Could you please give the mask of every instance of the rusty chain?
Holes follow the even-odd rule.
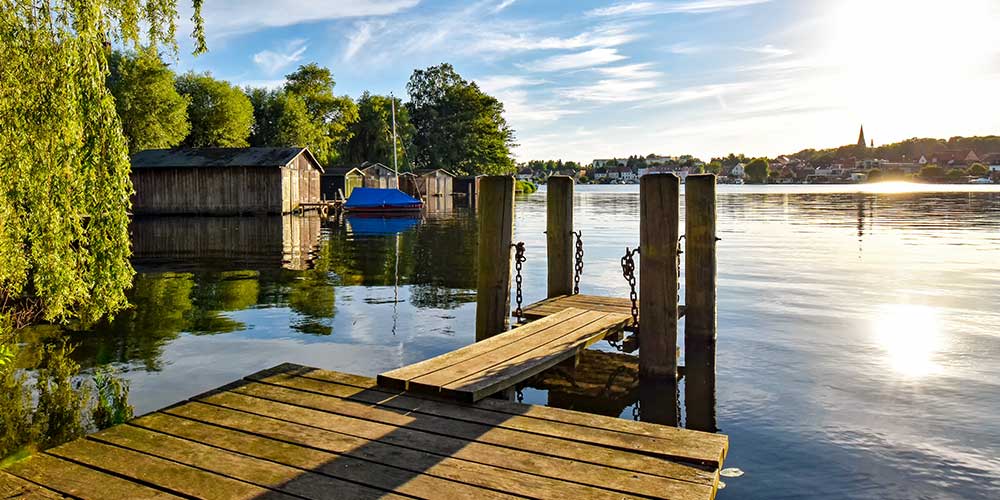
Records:
[[[525,242],[520,242],[511,245],[515,252],[515,267],[516,273],[515,277],[516,289],[516,304],[515,315],[520,324],[523,320],[523,311],[522,306],[523,298],[522,289],[523,281],[522,272],[523,264],[526,260],[525,251]]]
[[[572,234],[576,237],[575,250],[575,261],[574,284],[573,294],[575,295],[580,293],[579,285],[584,268],[584,250],[582,238],[582,231],[572,232]]]
[[[639,328],[639,317],[638,296],[636,288],[637,282],[635,275],[635,255],[640,254],[640,248],[631,249],[626,246],[626,251],[621,260],[623,275],[630,288],[631,311],[633,322],[633,327],[637,332]]]

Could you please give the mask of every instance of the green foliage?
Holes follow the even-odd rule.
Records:
[[[944,169],[936,165],[929,165],[922,167],[919,173],[919,176],[924,179],[931,179],[943,177],[945,173]]]
[[[413,163],[420,168],[444,168],[460,174],[496,174],[513,173],[515,166],[509,149],[514,146],[514,133],[503,116],[503,104],[497,99],[482,92],[476,84],[463,80],[450,64],[444,64],[414,71],[407,86],[410,101],[407,105],[415,130]]]
[[[867,182],[878,182],[884,180],[883,172],[879,169],[871,169],[867,174]]]
[[[209,73],[198,74],[189,72],[176,78],[176,87],[178,92],[189,100],[188,114],[190,122],[190,132],[183,144],[189,147],[244,147],[249,145],[247,140],[253,124],[253,107],[250,101],[242,91],[227,82],[214,79]]]
[[[72,440],[84,434],[84,427],[82,423],[82,415],[88,396],[86,390],[82,390],[79,382],[74,383],[73,379],[79,372],[79,365],[69,357],[73,350],[65,341],[56,346],[47,346],[45,365],[37,371],[36,388],[38,392],[38,400],[33,422],[42,447],[47,448]]]
[[[393,165],[393,150],[392,119],[393,98],[364,92],[358,102],[358,120],[350,126],[351,135],[346,148],[344,160],[350,164],[360,164],[366,161],[377,162],[387,165]],[[396,138],[395,149],[399,170],[409,170],[410,161],[408,152],[411,148],[414,128],[410,120],[408,110],[399,99],[395,97],[396,127]]]
[[[768,160],[765,158],[756,158],[744,167],[744,170],[751,183],[765,183],[770,174],[770,166]]]
[[[959,169],[951,169],[947,171],[945,175],[947,178],[954,179],[965,176],[965,172]]]
[[[296,71],[286,76],[285,94],[301,97],[312,125],[318,129],[315,133],[305,133],[308,138],[317,142],[309,144],[310,150],[322,165],[331,165],[338,163],[343,152],[347,147],[352,134],[351,126],[358,121],[358,107],[349,97],[334,95],[335,82],[329,69],[321,67],[313,62],[299,67]]]
[[[137,45],[141,38],[153,46],[175,46],[176,0],[98,0],[83,2],[60,0],[24,1],[5,1],[0,12],[0,124],[0,185],[5,186],[0,198],[0,302],[5,310],[18,312],[17,323],[40,318],[63,320],[76,317],[89,322],[124,305],[124,293],[133,273],[128,261],[129,250],[127,210],[131,191],[127,145],[106,80],[109,75],[107,42]]]
[[[112,368],[98,368],[93,377],[95,388],[95,405],[92,411],[93,423],[97,429],[106,429],[116,425],[124,423],[132,419],[134,415],[134,408],[128,403],[129,389],[129,383],[120,378]]]
[[[251,89],[248,94],[253,107],[254,123],[249,140],[251,146],[298,146],[307,147],[314,153],[329,148],[331,140],[325,133],[325,127],[315,121],[309,116],[305,102],[300,96],[283,91],[271,91],[264,89]]]
[[[0,367],[0,459],[7,457],[34,440],[34,429],[32,425],[32,395],[28,385],[26,375],[17,371],[11,362]]]
[[[535,184],[529,181],[521,180],[516,181],[515,191],[518,193],[528,194],[536,192],[538,188]]]
[[[722,173],[723,167],[721,160],[714,160],[706,164],[704,168],[705,172],[714,174],[718,175]]]
[[[978,177],[982,177],[986,176],[989,171],[987,167],[980,163],[975,163],[969,167],[966,172],[967,175]]]
[[[174,85],[174,75],[160,59],[152,48],[124,54],[117,51],[110,56],[110,73],[108,85],[115,99],[115,104],[131,154],[146,149],[167,148],[176,146],[187,136],[191,129],[187,114],[188,100],[179,94]]]

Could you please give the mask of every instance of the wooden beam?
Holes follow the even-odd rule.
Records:
[[[689,428],[711,432],[716,432],[715,399],[717,325],[717,268],[716,245],[716,179],[713,174],[689,175],[686,180],[685,279],[685,302],[687,307],[685,327],[685,346],[686,372],[685,397],[687,416],[686,422]]]
[[[546,221],[548,277],[547,282],[547,296],[551,298],[560,295],[569,295],[573,293],[574,278],[573,227],[573,205],[574,183],[573,178],[566,176],[553,176],[548,178],[547,187],[547,217]]]
[[[646,174],[640,180],[640,245],[641,251],[640,284],[641,318],[639,334],[639,369],[641,377],[672,380],[676,383],[676,358],[678,309],[678,268],[679,208],[679,179],[673,174]]]
[[[478,232],[478,273],[477,296],[476,341],[480,341],[508,330],[509,324],[511,274],[511,248],[513,228],[514,198],[514,178],[510,176],[488,176],[481,178],[479,189]]]

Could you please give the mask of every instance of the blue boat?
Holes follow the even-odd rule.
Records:
[[[418,211],[424,206],[421,201],[410,196],[395,188],[384,189],[380,188],[354,188],[344,206],[347,211],[355,213],[383,214],[388,213],[408,213]]]

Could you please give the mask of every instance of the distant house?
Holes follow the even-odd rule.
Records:
[[[137,153],[131,157],[131,179],[134,187],[133,212],[137,214],[207,214],[220,215],[262,213],[288,213],[299,209],[301,204],[318,202],[321,198],[320,177],[324,169],[306,148],[291,147],[287,148],[188,148],[148,150]]]
[[[931,154],[931,162],[943,166],[966,166],[981,160],[973,150],[945,150]]]
[[[1000,166],[1000,152],[995,152],[982,155],[981,159],[981,163],[987,166]]]
[[[451,196],[453,192],[453,184],[455,176],[449,172],[443,169],[424,169],[413,172],[417,177],[417,184],[419,192],[423,197],[432,197]]]
[[[366,163],[359,167],[364,176],[364,187],[375,188],[398,188],[398,174],[395,170],[380,163]]]
[[[527,181],[532,179],[534,176],[534,172],[531,168],[525,167],[517,171],[516,178],[519,180]]]
[[[726,174],[727,176],[741,179],[746,176],[745,171],[745,166],[743,163],[739,163],[732,167]]]
[[[593,169],[593,177],[596,181],[596,179],[602,179],[608,177],[608,169],[604,167],[598,167]]]
[[[324,199],[334,200],[338,199],[342,196],[348,198],[355,187],[364,187],[364,175],[359,168],[332,168],[326,170],[321,177],[321,192]]]

